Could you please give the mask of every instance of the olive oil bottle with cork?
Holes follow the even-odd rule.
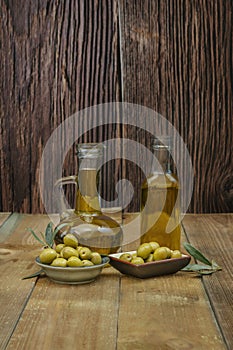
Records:
[[[156,161],[153,163],[151,172],[147,179],[143,183],[141,189],[141,243],[156,241],[162,246],[166,246],[173,250],[180,249],[180,237],[181,233],[180,220],[179,185],[178,179],[172,170],[171,163],[171,137],[167,136],[162,136],[153,140],[152,151]]]

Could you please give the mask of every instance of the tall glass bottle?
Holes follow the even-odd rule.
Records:
[[[153,167],[151,173],[142,185],[141,192],[141,243],[156,241],[162,246],[166,246],[173,250],[180,249],[180,240],[181,230],[179,221],[180,217],[179,192],[179,184],[176,176],[172,173],[170,156],[171,138],[169,137],[162,137],[159,139],[155,138],[152,147],[153,153],[157,160],[156,162],[153,162]]]
[[[62,184],[73,183],[77,186],[75,210],[69,215],[59,222],[61,224],[67,223],[67,226],[63,226],[56,236],[54,241],[57,243],[61,243],[64,236],[68,233],[73,233],[78,239],[80,245],[89,247],[93,250],[97,251],[102,254],[108,254],[117,252],[121,246],[123,235],[120,225],[114,220],[108,216],[104,215],[101,211],[99,200],[98,188],[100,176],[100,172],[99,168],[103,154],[103,148],[101,144],[86,143],[88,144],[80,144],[77,146],[78,152],[77,152],[79,168],[78,175],[59,180],[60,181],[59,185],[62,186]]]

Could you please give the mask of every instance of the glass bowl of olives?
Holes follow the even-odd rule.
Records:
[[[162,247],[156,242],[148,242],[140,245],[137,250],[118,253],[109,255],[110,260],[109,264],[120,272],[124,274],[140,278],[147,278],[176,273],[183,268],[188,265],[191,259],[191,256],[182,253],[178,250],[172,250],[167,247]]]

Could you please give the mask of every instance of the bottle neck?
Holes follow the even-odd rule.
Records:
[[[96,169],[90,168],[83,168],[79,170],[77,185],[76,206],[75,211],[80,214],[87,215],[97,214],[101,212],[99,200],[98,189],[99,177],[99,173]]]
[[[99,214],[101,211],[98,191],[100,175],[100,163],[102,156],[102,151],[98,146],[90,144],[80,145],[78,152],[78,163],[79,167],[77,179],[77,190],[75,212],[79,214],[90,216],[91,215]]]
[[[169,148],[165,146],[154,146],[153,149],[153,153],[157,161],[153,163],[152,170],[153,173],[170,173],[171,171],[171,158]]]

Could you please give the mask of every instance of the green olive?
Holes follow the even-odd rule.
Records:
[[[80,259],[84,260],[88,260],[91,259],[92,253],[90,249],[86,247],[81,247],[83,248],[79,250],[79,255]]]
[[[67,264],[67,266],[71,267],[75,267],[82,266],[82,261],[76,256],[72,256],[68,259]]]
[[[171,252],[171,258],[181,258],[182,256],[181,252],[179,250],[175,250]]]
[[[120,255],[119,259],[125,261],[131,262],[132,258],[132,255],[129,253],[124,253]]]
[[[72,247],[65,246],[61,251],[61,256],[66,259],[71,258],[69,257],[73,256],[79,257],[78,251]]]
[[[94,264],[89,260],[85,260],[85,258],[82,262],[82,266],[93,266]]]
[[[156,249],[153,254],[153,258],[155,261],[167,259],[168,255],[167,247],[160,247]]]
[[[152,251],[152,246],[148,243],[144,243],[140,245],[137,250],[137,256],[143,258],[143,259],[147,259],[150,254]]]
[[[51,264],[51,266],[58,267],[66,267],[67,265],[67,260],[63,258],[57,258],[53,260]]]
[[[153,241],[148,243],[151,245],[153,253],[157,248],[161,247],[160,246],[158,242],[155,242]]]
[[[50,264],[56,257],[57,259],[57,253],[54,249],[50,248],[45,248],[41,253],[39,257],[40,258],[40,262],[46,264]]]
[[[143,258],[140,257],[136,257],[132,259],[131,262],[132,264],[139,265],[144,264],[144,262]]]
[[[151,253],[145,261],[146,262],[152,262],[153,260],[153,253]]]
[[[82,246],[78,246],[76,249],[78,252],[78,254],[83,247]]]
[[[66,235],[63,239],[64,244],[67,246],[74,247],[72,248],[77,248],[78,244],[78,239],[72,234],[70,233]]]
[[[95,265],[97,265],[101,264],[102,260],[101,255],[97,252],[92,252],[91,258],[91,262]]]
[[[55,249],[58,254],[59,252],[59,255],[61,251],[65,246],[65,244],[61,244],[63,243],[56,245]]]
[[[171,258],[171,256],[172,252],[170,248],[166,247],[165,247],[167,251],[167,259]]]

